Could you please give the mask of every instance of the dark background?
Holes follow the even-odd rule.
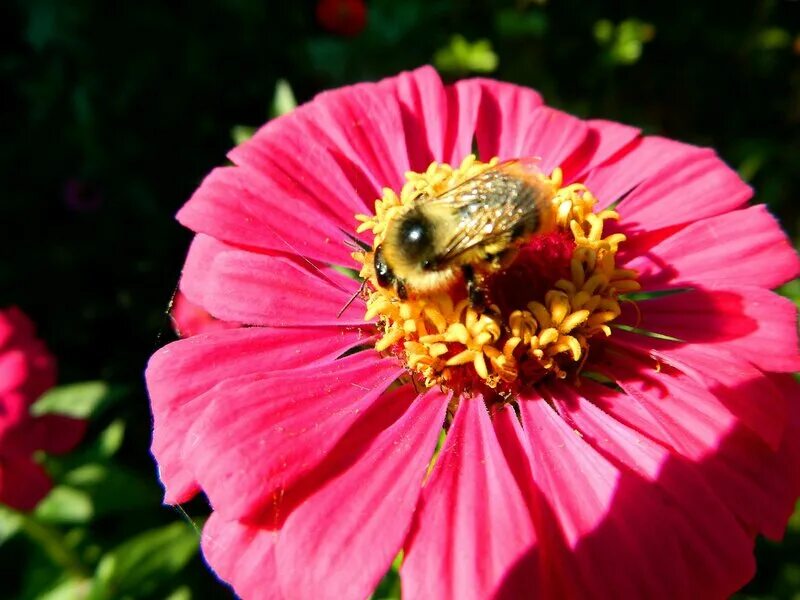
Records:
[[[637,125],[646,131],[713,147],[757,189],[756,201],[767,203],[797,242],[800,220],[800,1],[667,2],[376,0],[367,2],[367,27],[356,36],[345,36],[325,28],[315,16],[316,1],[276,2],[252,0],[118,3],[86,0],[33,0],[4,3],[0,17],[0,116],[2,175],[0,224],[5,242],[0,269],[0,306],[17,304],[37,322],[40,334],[59,358],[61,382],[103,381],[106,392],[93,415],[87,446],[116,422],[124,423],[124,441],[110,464],[131,477],[119,486],[138,486],[139,502],[116,510],[94,510],[84,520],[50,518],[47,526],[73,549],[90,577],[104,553],[143,532],[184,518],[176,510],[160,508],[155,469],[148,452],[150,420],[141,374],[151,351],[172,338],[165,312],[176,283],[190,237],[172,217],[207,172],[225,160],[235,125],[257,126],[268,120],[278,78],[286,79],[301,103],[323,89],[390,75],[433,61],[447,80],[478,73],[534,87],[553,105],[583,117],[600,117]],[[800,536],[797,522],[782,545],[759,543],[759,576],[745,591],[756,597],[787,598],[800,592]],[[10,596],[36,597],[62,580],[50,556],[24,535],[0,537],[0,561],[17,569]],[[176,589],[176,599],[225,596],[196,556],[187,566],[147,575],[155,587],[132,585],[127,597],[164,597]],[[77,458],[51,464],[57,479],[79,464]],[[186,510],[199,519],[205,510],[199,501]],[[797,281],[782,291],[797,298]],[[104,500],[90,491],[89,502]]]

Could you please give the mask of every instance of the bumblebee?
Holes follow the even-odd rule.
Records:
[[[449,289],[460,281],[466,285],[467,295],[473,306],[484,307],[486,299],[482,283],[487,275],[502,270],[512,263],[520,248],[534,236],[551,230],[555,224],[551,201],[556,189],[536,167],[534,158],[502,162],[437,196],[422,195],[388,223],[382,243],[375,248],[373,258],[374,270],[378,286],[394,289],[400,299],[426,295]]]

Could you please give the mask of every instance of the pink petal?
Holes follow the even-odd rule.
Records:
[[[248,600],[283,600],[287,598],[280,591],[277,581],[277,571],[275,563],[275,543],[278,533],[245,524],[238,521],[226,521],[216,512],[211,514],[203,529],[202,540],[202,551],[207,562],[223,580],[231,583],[239,596]]]
[[[582,145],[589,133],[589,128],[585,122],[577,118],[546,106],[542,106],[533,111],[525,124],[527,131],[519,137],[518,153],[510,156],[542,156],[541,168],[547,174],[569,159]]]
[[[603,370],[617,381],[628,396],[621,399],[608,397],[602,407],[609,414],[695,464],[723,502],[753,534],[760,531],[773,536],[781,532],[792,509],[795,498],[784,461],[753,433],[725,412],[718,400],[694,380],[678,371],[663,368],[659,373],[621,356],[607,355],[603,363]]]
[[[291,253],[335,264],[348,265],[352,263],[351,251],[345,243],[346,237],[341,230],[354,231],[354,214],[365,209],[345,205],[342,200],[343,191],[325,193],[311,186],[307,179],[288,179],[284,176],[278,181],[276,172],[271,178],[244,167],[222,167],[212,171],[177,215],[178,220],[188,228],[233,244],[269,250]]]
[[[800,260],[779,225],[763,205],[751,207],[695,222],[668,238],[625,266],[639,271],[639,280],[645,290],[654,290],[691,283],[712,283],[731,286],[748,285],[771,288],[791,280],[800,273]]]
[[[369,203],[380,196],[380,190],[386,186],[398,191],[404,182],[404,173],[410,169],[400,108],[394,96],[390,91],[375,84],[363,83],[319,94],[298,117],[305,122],[306,131],[315,135],[336,158],[350,176],[360,176],[371,183],[372,196],[368,197],[363,196],[364,188],[360,188],[362,199]]]
[[[565,183],[582,182],[588,173],[612,157],[621,155],[630,150],[640,133],[638,129],[610,121],[596,120],[582,121],[586,131],[579,133],[580,144],[558,165],[562,170]]]
[[[612,445],[603,445],[601,453],[592,445],[598,437],[608,443],[608,430],[580,432],[569,414],[563,414],[567,424],[542,400],[531,397],[520,402],[524,433],[513,419],[498,422],[498,433],[510,463],[516,466],[518,481],[530,480],[525,493],[533,514],[540,543],[541,570],[550,579],[543,597],[590,598],[634,598],[707,597],[697,593],[719,584],[701,570],[709,564],[713,565],[727,584],[731,561],[707,555],[709,544],[702,534],[693,530],[694,523],[661,490],[657,490],[629,467],[650,471],[654,479],[660,466],[645,451],[630,447],[636,461],[633,465],[613,463]],[[728,532],[716,533],[714,540],[743,541],[745,551],[730,552],[735,567],[751,565],[748,540],[738,528]],[[693,506],[694,518],[703,519],[702,510]],[[735,520],[729,515],[720,522],[736,525]],[[691,497],[681,491],[681,501],[691,502]],[[569,402],[571,410],[578,410],[573,397]],[[554,397],[556,406],[563,411],[562,403]],[[528,463],[527,473],[521,466],[522,461]],[[715,496],[707,493],[714,507]],[[515,597],[505,592],[502,596]]]
[[[743,424],[756,434],[775,451],[785,436],[785,426],[788,410],[786,398],[761,371],[742,358],[716,348],[690,344],[679,344],[620,332],[614,335],[614,344],[622,344],[644,355],[649,355],[662,362],[678,369],[694,379],[696,384],[706,389],[714,396]]]
[[[715,156],[713,150],[694,146],[655,136],[647,136],[639,139],[626,152],[622,153],[591,171],[584,179],[585,184],[599,200],[599,208],[605,208],[642,183],[659,173],[679,170],[685,165],[696,160]]]
[[[523,559],[536,541],[526,506],[500,449],[483,402],[479,397],[462,400],[447,438],[425,488],[412,532],[409,537],[405,559],[401,571],[404,598],[487,598],[519,558]]]
[[[169,312],[173,327],[179,337],[189,337],[204,333],[239,327],[241,324],[224,321],[214,318],[201,307],[190,302],[182,292],[177,291],[173,297],[171,308]]]
[[[416,507],[428,463],[432,456],[443,421],[448,398],[434,389],[410,404],[413,390],[406,386],[403,397],[396,395],[390,400],[407,410],[397,421],[382,431],[363,424],[345,440],[348,445],[327,467],[334,475],[319,491],[311,495],[290,515],[282,528],[277,550],[277,563],[283,590],[291,590],[299,598],[367,598],[385,573],[402,545]],[[355,436],[361,436],[360,447],[353,447]],[[383,409],[377,417],[386,420]]]
[[[713,153],[700,153],[692,150],[686,152],[662,169],[646,179],[619,203],[617,209],[622,217],[621,225],[629,232],[651,231],[674,225],[692,222],[731,211],[744,205],[752,195],[752,189],[740,179],[736,173]]]
[[[56,378],[56,367],[54,358],[41,341],[35,338],[23,338],[19,334],[0,354],[0,402],[3,402],[2,398],[11,392],[8,401],[13,396],[21,401],[21,406],[26,408],[36,400],[47,390],[55,384]]]
[[[800,400],[800,384],[792,375],[770,375],[770,380],[781,392],[787,401],[789,410],[786,421],[787,429],[778,453],[792,486],[791,497],[800,497]]]
[[[6,444],[6,439],[10,431],[17,427],[19,423],[24,422],[29,416],[30,399],[24,394],[18,391],[11,391],[0,394],[0,449]]]
[[[598,490],[604,486],[592,480],[598,476],[610,478],[613,487],[614,471],[603,464],[603,460],[591,452],[578,454],[577,459],[589,462],[573,471],[574,461],[564,442],[554,447],[536,445],[533,439],[535,435],[545,434],[554,427],[556,435],[560,426],[550,416],[538,413],[539,408],[552,412],[541,399],[536,400],[531,397],[520,401],[520,409],[533,410],[534,414],[529,423],[520,424],[513,412],[506,409],[499,412],[495,419],[496,431],[504,454],[527,503],[538,541],[536,552],[529,552],[529,566],[521,561],[502,582],[495,596],[501,598],[516,598],[527,594],[521,582],[523,573],[538,575],[528,593],[533,597],[564,598],[603,597],[597,585],[605,585],[605,565],[592,565],[584,575],[576,553],[582,539],[601,522],[608,507],[598,495],[610,497],[611,491]],[[624,580],[616,589],[620,595],[628,589]],[[595,566],[603,571],[603,577],[597,577],[593,571]],[[596,462],[606,474],[600,475]]]
[[[309,105],[304,105],[289,114],[268,122],[249,140],[229,152],[228,157],[237,165],[248,168],[248,172],[257,172],[288,194],[297,196],[327,214],[334,213],[337,221],[352,219],[353,214],[373,207],[370,201],[381,190],[365,182],[363,173],[354,165],[346,161],[339,150],[324,136],[317,135],[308,119]]]
[[[516,87],[509,91],[505,85],[484,85],[484,93],[476,126],[477,141],[483,160],[497,155],[502,159],[522,157],[541,157],[541,169],[548,174],[580,148],[589,132],[587,124],[578,118],[545,106],[536,106],[541,100],[535,92]],[[508,128],[497,131],[498,126]],[[495,114],[499,110],[502,116]]]
[[[248,376],[221,382],[196,401],[208,406],[187,433],[182,459],[191,465],[195,476],[216,510],[225,518],[241,518],[256,514],[271,504],[300,478],[315,468],[358,421],[390,383],[403,371],[394,360],[382,358],[371,349],[328,363],[271,373]]]
[[[364,206],[371,207],[372,201],[380,196],[382,187],[399,188],[403,182],[403,175],[409,168],[400,108],[387,80],[383,85],[364,83],[321,93],[312,101],[269,123],[250,140],[229,153],[231,160],[237,164],[247,164],[271,177],[276,164],[287,173],[298,174],[297,178],[315,189],[322,189],[329,185],[328,193],[316,192],[316,197],[336,199],[342,194],[348,203],[357,197]]]
[[[590,131],[590,136],[596,139],[596,145],[591,159],[585,168],[587,172],[601,166],[607,161],[621,157],[633,150],[635,142],[640,139],[641,129],[612,121],[600,119],[591,119],[586,121]]]
[[[31,419],[31,425],[27,433],[29,440],[34,443],[34,448],[52,454],[64,454],[75,448],[84,436],[88,423],[84,420],[57,414],[45,414]]]
[[[752,540],[703,479],[689,464],[672,455],[669,450],[655,443],[610,417],[595,405],[617,392],[588,381],[578,388],[558,383],[552,389],[552,396],[560,413],[599,452],[621,469],[622,478],[609,519],[609,527],[600,529],[605,533],[629,529],[645,550],[624,557],[625,544],[615,549],[615,562],[648,574],[644,589],[650,588],[644,596],[663,595],[667,597],[724,597],[741,587],[753,574]],[[632,521],[634,513],[621,506],[627,490],[631,499],[639,509],[642,519],[637,528]],[[603,544],[596,531],[584,545],[613,546],[622,536],[615,535]],[[642,509],[649,504],[654,513],[647,515]]]
[[[30,511],[47,495],[52,486],[49,478],[41,466],[28,457],[7,455],[0,458],[0,504],[4,504],[14,509],[22,511]]]
[[[534,477],[537,484],[558,517],[567,543],[570,547],[575,548],[584,535],[596,528],[608,511],[619,474],[599,456],[587,450],[584,442],[541,400],[520,401],[522,424],[533,452],[532,463],[535,468]],[[581,473],[583,477],[578,481],[572,478],[573,473]]]
[[[448,116],[448,104],[446,92],[436,71],[429,65],[410,72],[404,72],[396,77],[384,80],[378,84],[379,88],[390,90],[396,97],[400,108],[408,153],[410,169],[419,172],[425,171],[431,162],[450,162],[451,156],[445,156],[445,148],[452,145],[447,138]]]
[[[184,264],[178,292],[195,305],[208,312],[204,305],[205,301],[206,291],[209,285],[209,276],[213,263],[217,256],[226,251],[234,249],[234,247],[208,235],[200,233],[193,238]]]
[[[761,369],[770,371],[791,372],[800,370],[800,359],[798,355],[797,310],[791,301],[767,290],[755,287],[741,285],[731,288],[708,285],[700,289],[638,302],[642,321],[637,325],[644,330],[666,335],[683,341],[720,349],[742,356]]]
[[[0,348],[6,348],[12,345],[22,345],[35,338],[35,326],[28,316],[16,306],[10,306],[0,310]]]
[[[450,142],[445,151],[445,156],[451,164],[459,164],[468,155],[474,152],[475,129],[482,97],[482,91],[481,80],[469,79],[459,81],[454,84],[445,88],[448,101],[448,122],[446,139]]]
[[[534,119],[533,115],[536,109],[543,105],[542,97],[533,90],[506,83],[483,79],[471,79],[458,84],[459,91],[473,96],[480,94],[479,110],[475,124],[475,133],[480,154],[479,158],[486,160],[496,156],[504,159],[535,155],[522,145],[522,137],[529,129]]]
[[[31,375],[28,355],[24,348],[16,347],[17,348],[7,349],[0,353],[0,392],[6,392],[12,390],[17,390],[23,386]]]
[[[635,360],[625,355],[610,355],[603,360],[602,370],[616,381],[630,397],[624,412],[617,412],[623,403],[616,398],[612,398],[616,404],[603,407],[607,411],[694,462],[698,462],[712,455],[718,448],[721,441],[734,430],[738,422],[736,418],[703,383],[698,382],[679,371],[665,368],[657,371],[655,362],[648,364],[639,359]]]
[[[196,491],[197,487],[193,476],[184,463],[180,453],[189,429],[207,407],[203,394],[222,381],[243,376],[301,367],[320,361],[331,361],[363,340],[363,334],[356,330],[334,329],[275,329],[247,328],[199,335],[172,343],[156,352],[151,359],[145,374],[153,411],[154,427],[152,451],[158,462],[160,478],[166,489],[165,502],[173,504],[187,501]]]
[[[360,298],[353,302],[338,316],[357,289],[356,282],[325,267],[283,257],[255,253],[228,246],[206,236],[198,234],[192,243],[181,280],[181,291],[193,302],[200,305],[216,318],[253,325],[284,327],[325,326],[329,327],[358,326],[364,325],[364,302]]]

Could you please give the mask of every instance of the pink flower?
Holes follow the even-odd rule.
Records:
[[[318,0],[315,10],[316,18],[321,27],[332,33],[349,37],[357,36],[366,26],[367,16],[367,8],[364,0]]]
[[[424,68],[386,80],[328,92],[267,126],[228,155],[235,166],[215,169],[179,213],[178,220],[196,233],[180,282],[183,294],[217,318],[250,326],[203,334],[170,344],[155,354],[146,372],[155,421],[153,446],[168,503],[185,502],[202,489],[214,510],[204,529],[203,549],[210,566],[244,598],[366,598],[402,549],[402,593],[409,598],[543,597],[547,598],[726,597],[754,575],[753,540],[758,533],[779,539],[800,491],[800,405],[791,372],[800,370],[794,306],[769,290],[798,275],[798,257],[765,207],[746,205],[752,191],[712,151],[642,134],[634,128],[602,120],[584,121],[546,106],[536,91],[479,78],[444,87],[433,69]],[[511,266],[486,280],[494,311],[468,306],[460,282],[440,296],[403,298],[376,282],[372,254],[392,219],[425,196],[496,167],[467,158],[476,143],[481,161],[539,156],[540,180],[553,189],[554,230],[531,239]],[[354,263],[341,231],[355,232],[354,214],[361,214],[363,251]],[[369,280],[361,296],[339,314],[360,284],[330,265],[358,268]]]
[[[41,341],[36,338],[33,324],[19,309],[12,307],[0,311],[0,502],[18,510],[31,510],[50,491],[51,483],[43,468],[31,457],[34,452],[41,451],[57,454],[69,451],[80,441],[85,429],[85,421],[54,414],[32,416],[29,410],[34,401],[55,383],[55,361]]]

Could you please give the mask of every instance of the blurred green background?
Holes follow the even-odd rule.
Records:
[[[196,550],[205,506],[198,500],[180,510],[161,507],[155,467],[149,454],[150,418],[141,374],[149,354],[172,338],[165,310],[177,280],[190,237],[172,217],[210,168],[221,163],[236,137],[325,88],[382,77],[432,61],[446,80],[479,73],[540,89],[548,103],[578,115],[613,119],[681,140],[712,146],[757,189],[757,200],[768,204],[797,242],[800,225],[800,2],[788,0],[671,3],[548,1],[368,0],[366,27],[355,35],[341,35],[316,17],[317,1],[273,2],[252,0],[114,3],[95,0],[20,0],[2,3],[0,25],[4,49],[0,58],[3,182],[2,218],[6,251],[0,265],[0,306],[16,304],[30,315],[59,361],[61,386],[46,401],[92,419],[89,434],[76,453],[48,463],[58,485],[31,518],[0,510],[0,558],[4,574],[0,595],[5,598],[224,598],[232,596],[206,569]],[[800,517],[796,516],[782,544],[758,542],[759,575],[742,593],[752,598],[800,598]],[[389,576],[376,596],[396,595],[396,582]],[[800,289],[796,281],[782,291],[798,300]]]

